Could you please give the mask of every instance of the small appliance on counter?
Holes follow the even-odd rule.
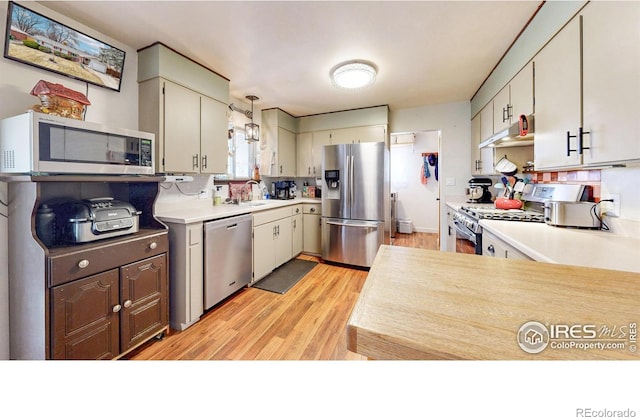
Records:
[[[544,203],[544,212],[545,222],[549,225],[560,227],[592,229],[601,229],[601,221],[597,211],[597,204],[593,202],[584,202],[586,201],[573,202],[549,201]]]
[[[489,178],[471,178],[468,183],[468,187],[466,190],[467,197],[468,199],[468,203],[492,203],[492,194],[490,188],[494,182]]]
[[[66,199],[56,199],[45,202],[39,206],[36,217],[36,234],[46,246],[51,246],[68,243],[82,243],[134,233],[139,231],[139,216],[141,212],[136,210],[130,203],[115,200],[110,197],[103,197],[80,200]]]
[[[283,200],[292,199],[296,197],[296,185],[294,181],[285,180],[283,181],[276,181],[274,184],[274,198],[276,199]]]

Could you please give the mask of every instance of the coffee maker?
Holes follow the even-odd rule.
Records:
[[[294,181],[275,181],[275,198],[282,200],[291,199],[295,198],[296,194],[296,185]]]
[[[492,185],[492,180],[489,178],[471,178],[468,183],[468,187],[466,190],[467,197],[468,199],[467,203],[492,203],[492,194],[490,188]]]

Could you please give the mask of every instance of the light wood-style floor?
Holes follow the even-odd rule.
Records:
[[[307,275],[285,294],[281,295],[250,287],[242,290],[204,314],[198,322],[182,332],[173,330],[161,340],[153,340],[124,357],[133,360],[319,360],[359,360],[367,358],[346,350],[346,324],[367,276],[367,271],[319,262]],[[393,243],[400,246],[421,247],[427,249],[437,249],[437,234],[415,233],[408,235],[398,234]],[[301,255],[300,259],[320,260],[311,256]]]

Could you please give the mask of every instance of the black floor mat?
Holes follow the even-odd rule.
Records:
[[[285,293],[291,288],[311,270],[318,264],[317,262],[298,259],[293,259],[274,270],[273,272],[252,286],[256,288],[281,294]]]

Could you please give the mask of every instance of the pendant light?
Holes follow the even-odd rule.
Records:
[[[245,125],[245,137],[246,141],[259,141],[260,137],[259,130],[259,125],[253,122],[253,102],[260,99],[254,95],[249,95],[245,98],[251,101],[251,122],[246,124]]]

